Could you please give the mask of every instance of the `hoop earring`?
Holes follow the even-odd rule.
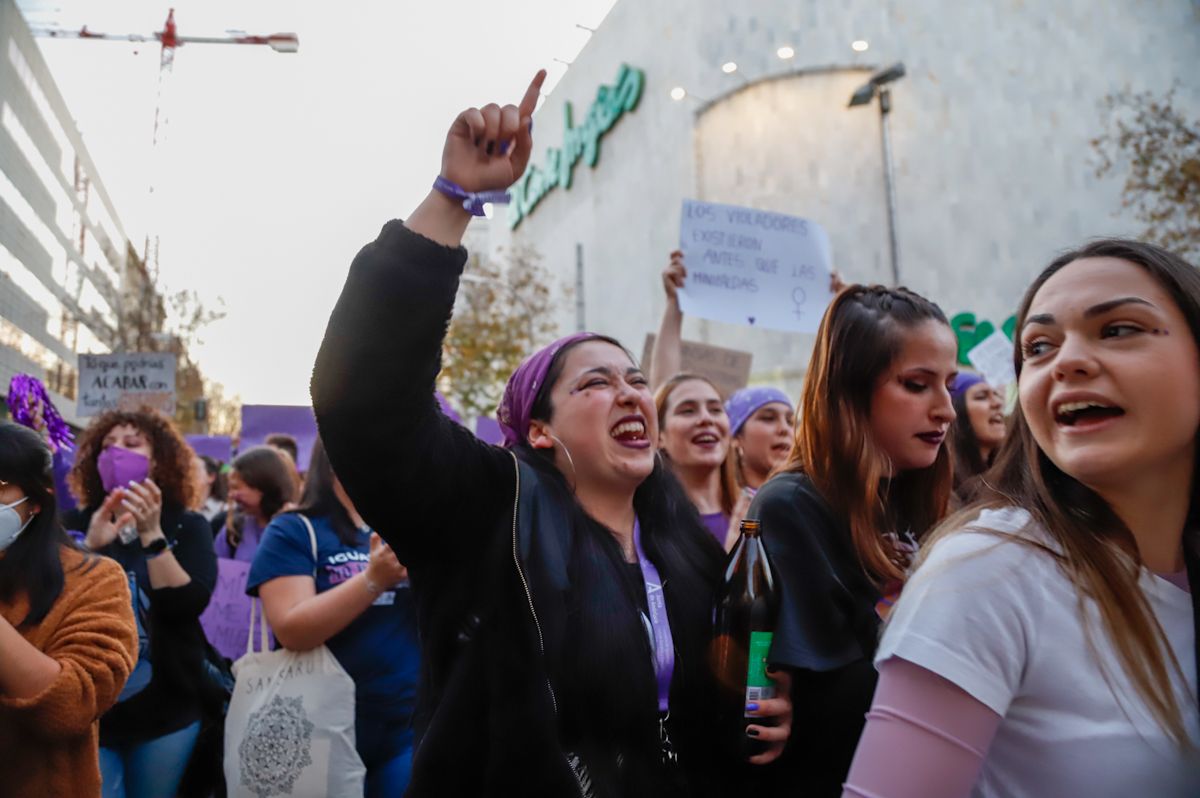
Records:
[[[558,438],[551,434],[549,436],[562,447],[572,469],[573,475],[577,480],[577,471],[574,465],[573,459],[568,447]]]

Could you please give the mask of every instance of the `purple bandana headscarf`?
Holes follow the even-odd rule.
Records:
[[[502,445],[510,449],[518,442],[526,439],[533,405],[537,395],[557,354],[567,346],[598,337],[596,333],[580,332],[560,339],[538,351],[525,360],[513,373],[508,381],[496,415],[505,438]]]
[[[731,435],[737,435],[744,423],[759,409],[768,404],[775,403],[783,403],[791,409],[792,405],[787,395],[778,388],[770,387],[752,387],[742,389],[735,392],[726,403],[726,412],[729,418]]]
[[[956,377],[950,390],[951,395],[955,397],[963,394],[973,386],[985,382],[984,378],[979,374],[971,372],[960,372]]]

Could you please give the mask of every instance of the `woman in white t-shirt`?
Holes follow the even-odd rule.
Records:
[[[1195,796],[1200,779],[1195,623],[1189,579],[1200,587],[1200,549],[1197,544],[1196,442],[1200,413],[1200,272],[1180,258],[1149,244],[1104,239],[1059,257],[1033,282],[1018,313],[1016,366],[1020,400],[1012,432],[987,475],[983,500],[950,519],[931,539],[888,624],[878,651],[879,683],[843,796],[879,798],[960,798],[964,796]]]

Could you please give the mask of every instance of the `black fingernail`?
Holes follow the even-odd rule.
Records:
[[[758,729],[752,728],[747,728],[746,733],[749,737],[757,738],[760,733]]]
[[[495,143],[494,141],[488,141],[486,148],[486,153],[489,155],[493,154]]]

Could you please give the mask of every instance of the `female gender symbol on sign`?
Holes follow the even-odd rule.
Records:
[[[796,306],[796,308],[794,312],[797,318],[801,318],[803,315],[803,306],[806,300],[806,293],[803,287],[797,286],[792,290],[792,299]]]

